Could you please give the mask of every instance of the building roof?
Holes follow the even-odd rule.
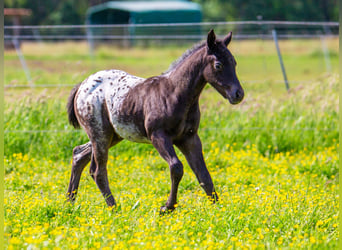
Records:
[[[30,9],[16,8],[4,8],[4,16],[27,16],[31,15],[32,11]]]
[[[184,1],[111,1],[98,5],[94,6],[88,9],[87,15],[91,15],[93,13],[99,12],[110,9],[116,10],[120,10],[129,12],[133,12],[137,13],[155,11],[175,11],[188,10],[201,11],[201,6],[196,3]]]

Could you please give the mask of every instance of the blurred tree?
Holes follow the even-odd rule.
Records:
[[[262,16],[263,20],[276,20],[299,21],[338,21],[339,15],[339,10],[337,0],[293,0],[289,2],[281,0],[228,0],[230,1],[222,0],[207,1],[203,0],[194,0],[194,2],[200,3],[203,8],[204,21],[225,20],[225,21],[236,20],[256,20],[258,16]]]
[[[24,8],[31,9],[33,14],[26,20],[28,24],[36,25],[51,24],[83,24],[85,21],[85,17],[86,11],[88,7],[88,0],[29,0],[4,0],[4,8]]]
[[[337,0],[294,0],[290,1],[276,0],[213,0],[209,1],[201,0],[192,0],[202,5],[204,21],[221,21],[244,20],[256,20],[258,16],[262,16],[262,20],[277,20],[300,21],[338,21],[339,15],[339,10]],[[109,0],[4,0],[4,8],[26,8],[31,9],[33,14],[24,20],[26,24],[40,25],[41,24],[83,24],[85,21],[85,15],[88,7],[108,1]]]
[[[88,7],[88,1],[86,0],[65,0],[61,1],[58,1],[58,3],[55,9],[47,18],[49,22],[49,24],[84,24],[86,11]]]

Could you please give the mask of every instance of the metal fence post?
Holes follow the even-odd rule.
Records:
[[[23,68],[30,87],[33,87],[33,82],[31,77],[30,72],[27,65],[24,57],[21,51],[19,41],[17,39],[13,39],[12,42],[15,48],[15,49],[20,61]]]
[[[288,92],[289,90],[289,85],[288,80],[287,78],[285,69],[281,54],[278,43],[277,34],[275,29],[273,29],[272,32],[273,37],[276,47],[278,56],[282,71],[285,83],[285,85]]]
[[[323,52],[324,56],[325,63],[327,72],[331,73],[331,65],[329,53],[327,46],[325,37],[322,35],[321,34],[320,38]]]
[[[88,22],[86,22],[86,36],[88,43],[89,49],[89,53],[92,60],[93,62],[94,56],[94,50],[95,44],[94,46],[93,32],[92,28],[87,26],[88,24]]]

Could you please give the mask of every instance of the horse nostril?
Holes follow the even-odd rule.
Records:
[[[242,91],[238,90],[236,92],[236,98],[239,99],[243,97],[243,95]]]

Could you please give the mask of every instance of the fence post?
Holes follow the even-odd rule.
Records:
[[[86,30],[86,35],[88,43],[89,49],[89,53],[92,60],[93,62],[94,56],[94,47],[95,47],[94,43],[93,32],[92,27],[87,26],[89,25],[88,20],[86,23],[87,27],[85,28]]]
[[[285,85],[288,92],[289,90],[289,85],[288,80],[286,74],[285,68],[283,62],[281,54],[278,43],[277,34],[275,29],[273,29],[272,32],[273,37],[276,47],[279,60],[283,75],[285,83]]]
[[[32,29],[32,31],[33,35],[38,42],[41,43],[43,42],[41,37],[40,34],[39,29]]]
[[[16,38],[12,40],[13,46],[14,44],[15,49],[20,61],[24,71],[27,79],[29,83],[30,87],[33,87],[33,82],[31,77],[30,72],[28,68],[24,57],[21,51],[19,42]]]
[[[326,68],[327,72],[331,73],[331,64],[330,60],[329,53],[326,42],[326,39],[323,34],[322,36],[321,34],[320,38],[323,52],[324,56],[325,64],[326,64]]]

